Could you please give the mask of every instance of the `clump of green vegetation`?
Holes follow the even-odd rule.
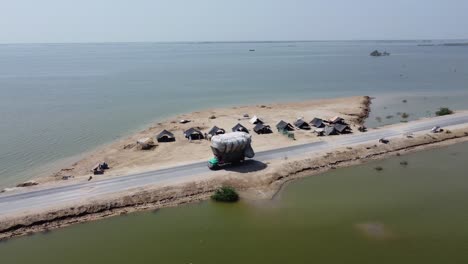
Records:
[[[406,161],[402,161],[401,160],[400,165],[405,166],[409,165],[408,164],[408,162]]]
[[[394,117],[393,115],[388,115],[387,114],[386,119],[390,119]]]
[[[381,122],[382,120],[382,118],[378,116],[374,119],[376,119],[376,121]]]
[[[442,107],[437,111],[434,113],[438,116],[441,116],[453,114],[453,111],[450,109],[446,107]]]
[[[409,116],[409,114],[405,112],[401,114],[401,117],[405,119],[407,119]]]
[[[382,171],[383,169],[383,167],[379,166],[375,167],[375,170],[378,171]]]
[[[225,187],[218,188],[215,192],[211,197],[214,201],[223,202],[235,202],[239,200],[239,196],[237,192],[236,192],[234,188],[227,186],[223,186]]]

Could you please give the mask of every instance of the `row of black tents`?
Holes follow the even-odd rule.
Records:
[[[208,133],[203,133],[199,128],[193,127],[188,129],[184,131],[184,137],[190,140],[199,140],[212,137],[212,136],[226,133],[225,129],[215,126],[209,130]],[[158,142],[174,142],[175,138],[174,134],[166,130],[164,130],[155,137]],[[258,123],[253,129],[257,134],[263,134],[272,133],[270,126]],[[249,133],[248,129],[239,123],[232,128],[233,133],[238,131]]]
[[[225,134],[226,130],[225,129],[215,126],[209,130],[208,133],[202,133],[200,129],[195,128],[191,128],[185,131],[184,130],[184,135],[187,139],[194,140],[198,140],[207,138],[208,139],[216,135]],[[257,123],[252,130],[258,134],[265,134],[272,133],[272,131],[269,125],[265,125],[262,123]],[[239,123],[232,127],[232,132],[241,132],[250,133],[249,129]]]
[[[299,119],[294,122],[294,126],[293,125],[282,120],[278,123],[276,127],[277,127],[278,131],[292,131],[296,129],[293,127],[304,130],[309,130],[313,127],[317,128],[313,131],[321,136],[326,135],[333,135],[349,133],[351,132],[351,128],[341,117],[335,117],[329,120],[324,120],[319,118],[315,118],[311,121],[307,122],[302,119]]]
[[[302,119],[296,120],[293,125],[282,120],[275,126],[279,132],[286,131],[293,131],[296,129],[309,130],[313,127],[316,127],[315,132],[320,135],[331,135],[342,134],[351,132],[351,129],[347,123],[345,123],[343,119],[338,117],[335,117],[329,120],[325,120],[318,118],[314,118],[311,122],[307,122]],[[203,133],[199,128],[193,127],[184,131],[184,137],[190,140],[199,140],[207,138],[208,139],[213,136],[226,133],[225,129],[214,126],[207,133]],[[253,131],[258,134],[269,134],[273,132],[270,126],[265,124],[261,119],[255,117],[250,120],[250,123],[254,124]],[[157,142],[171,142],[175,141],[174,134],[166,130],[164,130],[156,136]],[[234,132],[242,132],[251,133],[246,127],[239,123],[230,129]]]

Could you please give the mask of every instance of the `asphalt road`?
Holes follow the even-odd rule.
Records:
[[[53,187],[45,188],[41,186],[0,194],[0,218],[17,214],[39,212],[43,210],[65,206],[89,199],[98,199],[107,195],[118,193],[145,186],[188,179],[201,174],[206,175],[214,173],[208,169],[205,161],[181,166],[124,176],[84,182],[66,182]],[[397,128],[393,127],[383,128],[364,133],[345,136],[335,136],[330,140],[311,143],[270,150],[256,153],[254,160],[249,161],[255,168],[255,164],[262,164],[269,160],[296,156],[310,153],[329,152],[336,148],[368,143],[376,142],[381,138],[389,138],[428,130],[437,125],[443,127],[468,124],[468,113],[460,113],[458,114],[422,120],[403,124]],[[235,167],[229,169],[235,171]]]

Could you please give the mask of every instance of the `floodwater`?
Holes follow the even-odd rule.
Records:
[[[369,126],[400,122],[397,112],[408,112],[410,119],[429,115],[442,106],[464,109],[468,100],[468,47],[426,46],[421,48],[416,41],[350,41],[332,42],[320,41],[316,42],[189,43],[121,43],[81,44],[38,44],[0,45],[0,187],[6,187],[37,176],[51,173],[65,162],[70,163],[79,155],[145,127],[151,122],[181,113],[207,108],[249,104],[349,96],[354,95],[368,95],[376,97]],[[391,51],[391,56],[375,58],[368,55],[374,49]],[[374,122],[377,115],[385,120]],[[407,98],[406,104],[400,102]]]
[[[223,204],[210,201],[150,212],[132,214],[74,226],[46,233],[17,238],[0,244],[0,263],[45,263],[49,264],[98,263],[321,263],[402,263],[468,263],[468,175],[465,169],[468,158],[468,143],[397,157],[353,167],[338,169],[290,183],[271,201],[244,201],[234,204]],[[381,165],[382,171],[374,170]]]

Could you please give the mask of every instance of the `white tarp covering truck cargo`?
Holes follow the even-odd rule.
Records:
[[[247,133],[243,132],[233,132],[225,134],[216,135],[211,138],[211,147],[214,157],[209,160],[208,165],[209,169],[215,170],[225,165],[235,163],[239,163],[244,161],[245,157],[249,158],[253,158],[255,154],[251,146],[251,135]]]

